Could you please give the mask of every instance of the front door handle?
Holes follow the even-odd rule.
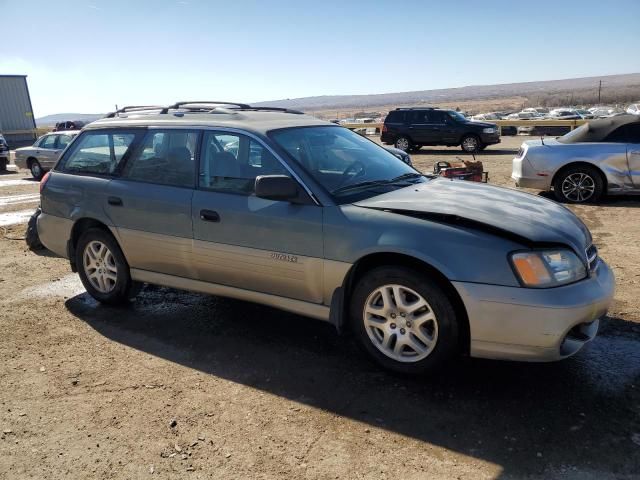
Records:
[[[109,197],[108,197],[107,201],[109,205],[118,206],[122,206],[123,204],[122,198],[111,196]]]
[[[218,213],[214,211],[210,210],[201,210],[200,213],[200,219],[204,221],[215,222],[220,222],[220,217]]]

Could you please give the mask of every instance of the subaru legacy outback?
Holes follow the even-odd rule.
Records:
[[[614,294],[614,278],[608,266],[600,259],[587,227],[567,208],[540,197],[503,188],[424,175],[378,145],[342,127],[293,111],[219,102],[181,102],[168,107],[127,107],[85,127],[42,181],[38,231],[44,246],[70,260],[72,271],[77,271],[88,293],[100,302],[115,304],[133,299],[142,282],[256,302],[329,322],[354,335],[366,352],[385,368],[416,374],[432,369],[457,353],[486,358],[539,361],[557,360],[572,355],[593,338]]]

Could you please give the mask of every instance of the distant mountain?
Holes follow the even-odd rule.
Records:
[[[468,86],[456,88],[362,95],[345,95],[319,96],[261,102],[254,104],[258,106],[276,106],[295,109],[314,110],[345,108],[366,108],[370,107],[436,103],[503,98],[508,97],[526,97],[535,103],[548,96],[561,93],[566,94],[563,101],[567,103],[594,103],[597,99],[599,82],[602,81],[602,101],[617,101],[617,97],[612,98],[612,93],[617,92],[618,96],[625,96],[620,101],[633,101],[640,100],[640,73],[627,74],[545,81],[491,85]]]
[[[36,127],[54,126],[56,123],[64,121],[74,121],[76,120],[86,122],[91,122],[103,117],[106,114],[92,114],[70,113],[62,113],[58,114],[54,114],[45,116],[40,118],[36,118]]]
[[[476,100],[480,101],[514,97],[527,98],[530,104],[543,106],[593,104],[597,101],[599,84],[602,80],[602,103],[630,103],[640,101],[640,73],[626,74],[544,81],[491,85],[468,86],[457,88],[361,95],[345,95],[317,96],[259,102],[253,104],[257,106],[275,106],[310,111],[337,109],[380,107],[391,107],[406,105],[442,104]],[[60,121],[71,120],[79,120],[87,122],[102,118],[104,114],[61,113],[35,119],[37,126],[51,126]]]

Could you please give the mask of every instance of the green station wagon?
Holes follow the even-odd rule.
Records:
[[[459,353],[485,358],[536,361],[558,360],[574,354],[593,338],[614,294],[614,278],[607,264],[599,258],[588,229],[570,210],[549,200],[509,189],[424,175],[378,145],[342,127],[295,111],[220,102],[182,102],[166,107],[127,107],[85,127],[66,149],[54,169],[42,180],[38,232],[45,247],[69,259],[91,297],[110,304],[130,301],[144,282],[260,303],[332,323],[340,331],[350,332],[373,358],[384,367],[406,373],[424,373]]]

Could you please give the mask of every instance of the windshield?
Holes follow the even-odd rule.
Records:
[[[558,138],[558,141],[564,143],[573,143],[575,138],[578,138],[582,136],[586,130],[590,129],[589,128],[588,124],[584,124],[579,127],[574,129],[562,136]]]
[[[270,136],[281,147],[319,183],[331,194],[338,203],[344,203],[358,199],[366,198],[424,180],[422,175],[397,157],[375,143],[345,128],[328,126],[302,127],[271,131]]]
[[[450,116],[456,120],[461,122],[465,122],[467,120],[465,116],[458,112],[454,111],[447,111],[447,112]]]

